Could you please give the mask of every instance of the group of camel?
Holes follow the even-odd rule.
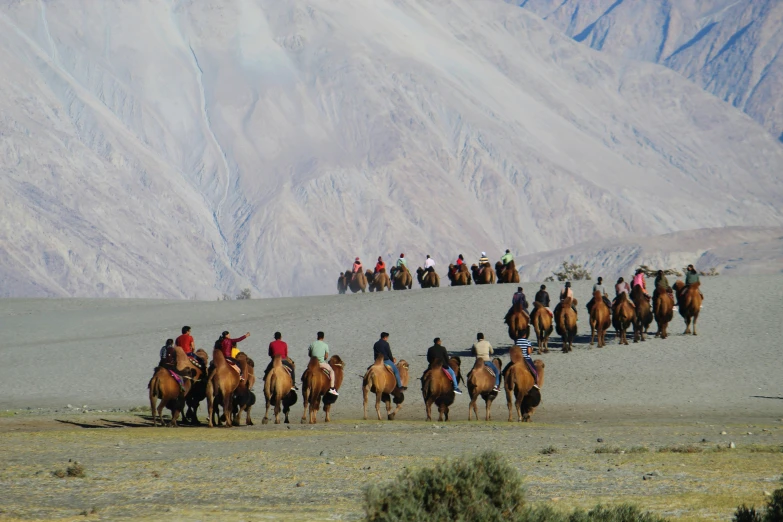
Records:
[[[588,305],[591,332],[590,347],[597,341],[598,348],[606,345],[605,337],[607,330],[612,326],[615,330],[620,344],[628,345],[627,330],[632,327],[634,342],[643,341],[654,318],[658,327],[655,337],[666,339],[668,335],[668,325],[674,317],[674,296],[662,287],[655,288],[651,304],[640,285],[635,285],[630,296],[625,292],[621,293],[609,307],[599,291],[594,292],[593,299]],[[565,354],[571,351],[577,332],[577,301],[568,296],[556,306],[552,314],[539,302],[533,302],[533,311],[528,315],[519,303],[507,313],[505,320],[508,326],[509,336],[514,340],[517,332],[522,331],[529,337],[531,324],[536,335],[538,353],[549,353],[548,341],[553,329],[562,337],[562,350]],[[687,325],[684,334],[690,334],[697,335],[696,325],[702,302],[702,297],[698,282],[687,286],[679,279],[672,289],[679,302],[678,310]]]
[[[376,273],[368,269],[364,274],[360,271],[355,273],[350,270],[340,273],[337,282],[338,294],[344,294],[349,290],[354,293],[368,291],[400,290],[411,289],[413,284],[413,277],[407,266],[403,265],[394,268],[394,273],[390,277],[385,268]],[[507,266],[498,261],[493,270],[490,264],[486,263],[481,266],[474,264],[469,269],[466,264],[462,264],[458,267],[453,264],[449,265],[448,277],[452,286],[463,286],[472,284],[519,283],[519,274],[512,259]],[[419,266],[416,271],[418,282],[422,288],[436,288],[440,286],[440,277],[434,269],[427,270]]]

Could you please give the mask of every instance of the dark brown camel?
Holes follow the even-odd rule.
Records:
[[[246,425],[252,426],[251,411],[252,407],[255,403],[256,399],[253,389],[256,379],[254,371],[254,362],[251,358],[247,357],[247,372],[244,380],[240,382],[235,391],[232,400],[233,417],[232,422],[234,426],[240,426],[241,416],[244,411],[246,418]]]
[[[430,272],[425,270],[420,266],[417,270],[417,279],[422,289],[423,288],[435,288],[439,287],[439,282],[440,282],[438,274],[434,270]]]
[[[498,261],[495,266],[495,270],[497,277],[497,283],[520,283],[519,273],[515,267],[515,263],[512,259],[508,265],[503,265],[501,261]]]
[[[348,288],[348,279],[343,271],[341,272],[338,278],[337,284],[338,294],[345,294]]]
[[[677,280],[673,288],[677,296],[679,312],[686,324],[686,329],[684,334],[691,334],[691,320],[693,324],[693,335],[697,335],[696,324],[700,311],[703,299],[700,290],[700,283],[696,282],[686,287],[682,280]]]
[[[635,310],[628,298],[627,292],[622,292],[615,300],[613,307],[612,321],[614,327],[619,334],[619,344],[628,345],[627,336],[626,332],[629,326],[633,325],[635,318]]]
[[[601,291],[595,290],[593,297],[593,305],[590,311],[590,319],[591,335],[590,346],[592,346],[596,337],[598,347],[604,347],[606,343],[605,338],[606,331],[611,327],[612,321],[610,308],[605,304]]]
[[[325,422],[331,422],[330,411],[331,407],[339,397],[329,393],[331,378],[324,373],[316,357],[311,357],[307,368],[302,376],[302,384],[303,414],[301,420],[301,424],[308,423],[313,424],[317,424],[317,413],[323,399],[325,415]],[[338,355],[332,355],[328,362],[334,371],[335,383],[335,389],[339,391],[344,375],[344,363]]]
[[[665,340],[668,336],[668,324],[673,320],[673,312],[674,302],[671,294],[662,287],[657,287],[653,296],[653,314],[658,327],[655,337],[659,337]]]
[[[393,277],[392,278],[392,288],[395,290],[403,290],[412,288],[413,278],[406,265],[401,265],[395,268]]]
[[[223,412],[227,417],[226,427],[231,427],[232,423],[228,421],[228,417],[232,411],[232,401],[233,395],[240,382],[240,374],[236,372],[233,368],[229,366],[221,349],[215,349],[213,352],[213,360],[215,365],[210,375],[207,385],[208,423],[209,427],[213,427],[215,424],[213,417],[220,418],[215,416],[215,402],[219,407],[222,402]],[[243,376],[247,374],[247,356],[241,352],[236,358]]]
[[[465,264],[460,265],[459,269],[454,265],[450,263],[448,277],[451,282],[451,286],[463,286],[470,285],[472,281],[471,278],[471,274],[468,268]]]
[[[547,309],[539,302],[533,302],[533,311],[531,315],[531,323],[536,334],[537,340],[537,349],[538,353],[549,353],[548,340],[553,330],[553,324],[552,317]]]
[[[490,284],[495,284],[496,275],[492,268],[489,264],[485,264],[482,268],[475,264],[471,266],[471,269],[473,280],[477,285]]]
[[[504,386],[509,414],[508,421],[513,422],[512,404],[516,411],[518,422],[529,422],[534,411],[541,401],[540,387],[543,387],[545,363],[539,359],[532,361],[538,374],[537,384],[532,373],[524,359],[520,348],[513,345],[509,352],[511,363],[506,369],[503,375],[505,382]],[[533,388],[536,383],[539,389]]]
[[[180,375],[183,381],[182,387],[171,374],[169,369],[159,366],[148,384],[151,413],[153,417],[153,426],[157,426],[157,420],[163,427],[162,411],[165,406],[171,413],[170,427],[178,427],[177,420],[185,405],[185,398],[191,389],[193,382],[200,377],[200,371],[187,368],[181,371]],[[161,401],[156,404],[157,400]]]
[[[370,292],[389,290],[393,289],[392,288],[390,279],[384,267],[378,273],[374,273],[367,269],[365,276],[368,282]]]
[[[422,386],[422,393],[425,405],[428,422],[432,420],[431,411],[432,405],[435,404],[438,408],[439,416],[438,421],[448,421],[449,407],[454,401],[456,395],[453,390],[458,383],[452,383],[444,370],[440,360],[435,360],[421,378]],[[453,369],[458,381],[463,380],[460,371],[460,357],[452,356],[449,360],[449,365]]]
[[[577,333],[577,313],[574,309],[577,305],[577,300],[567,296],[562,302],[557,305],[554,311],[554,315],[556,332],[562,337],[562,350],[564,354],[572,351],[573,342]]]
[[[206,388],[209,375],[207,370],[209,366],[209,358],[207,353],[204,349],[199,349],[194,352],[198,360],[201,361],[202,371],[200,378],[194,382],[192,387],[186,398],[186,403],[187,409],[184,415],[184,419],[192,425],[200,425],[198,418],[197,413],[200,403],[206,399]]]
[[[274,405],[274,424],[280,424],[280,414],[283,410],[283,402],[286,398],[293,390],[293,380],[292,376],[283,364],[282,357],[278,355],[273,358],[272,367],[266,377],[264,385],[264,395],[266,403],[266,408],[264,417],[261,423],[266,425],[270,422],[269,413],[270,406]],[[288,412],[284,412],[286,423],[288,423]]]
[[[505,324],[508,326],[508,335],[512,341],[516,341],[517,332],[521,331],[525,331],[525,337],[529,337],[530,329],[530,318],[523,308],[521,303],[515,303],[507,313],[504,319]]]
[[[495,376],[490,373],[487,368],[483,359],[477,358],[472,369],[467,376],[467,386],[471,401],[469,405],[469,422],[471,419],[471,414],[474,413],[478,421],[478,410],[477,401],[480,396],[485,402],[485,410],[486,408],[485,421],[491,421],[491,406],[493,401],[497,396],[498,392],[494,391],[495,382]],[[500,358],[494,358],[492,362],[498,375],[501,372],[502,362]]]
[[[635,285],[631,293],[631,298],[635,307],[635,313],[633,326],[634,334],[634,343],[640,341],[645,341],[645,335],[653,319],[653,315],[651,306],[643,290],[641,285]]]
[[[376,395],[375,407],[378,419],[381,420],[380,406],[381,400],[385,403],[387,411],[387,420],[393,420],[401,408],[404,401],[404,393],[396,385],[396,381],[393,371],[385,367],[383,356],[379,355],[373,365],[369,367],[363,378],[362,388],[363,398],[364,420],[367,420],[367,414],[368,396],[371,391]],[[404,360],[399,360],[396,364],[403,387],[407,387],[409,379],[409,364]],[[392,413],[391,406],[392,398],[397,406]]]

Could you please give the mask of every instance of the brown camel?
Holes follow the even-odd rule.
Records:
[[[495,266],[495,270],[497,277],[497,283],[520,283],[519,273],[515,267],[515,263],[512,259],[508,265],[503,265],[501,261],[498,261]]]
[[[521,331],[525,331],[525,337],[528,337],[530,332],[530,317],[524,310],[521,303],[515,303],[507,313],[504,319],[505,324],[508,326],[508,334],[512,341],[516,341],[517,332]]]
[[[293,379],[291,373],[284,367],[282,357],[278,355],[273,358],[272,367],[268,373],[264,382],[264,395],[266,403],[266,409],[262,424],[266,425],[270,422],[269,413],[270,406],[274,404],[274,424],[280,424],[280,414],[283,409],[283,403],[290,394],[296,394],[293,390]],[[286,424],[288,422],[288,409],[284,412]]]
[[[360,292],[365,293],[367,286],[367,280],[364,273],[360,271],[356,273],[352,273],[351,271],[346,271],[345,274],[347,281],[348,288],[354,293]]]
[[[471,274],[468,268],[465,264],[460,265],[459,269],[454,265],[450,263],[449,268],[448,277],[451,282],[451,286],[463,286],[470,285],[472,281],[471,278]]]
[[[379,355],[372,366],[370,366],[364,376],[362,385],[363,397],[364,420],[367,420],[368,393],[375,393],[376,397],[375,407],[378,419],[381,420],[380,406],[381,400],[385,403],[387,411],[387,420],[393,420],[401,408],[404,401],[404,393],[396,385],[396,381],[393,371],[385,367],[383,356]],[[400,375],[400,379],[403,387],[407,387],[409,379],[409,364],[404,360],[400,360],[396,365]],[[392,413],[391,406],[392,398],[397,406]]]
[[[153,417],[153,426],[157,426],[157,421],[160,420],[160,425],[163,426],[162,411],[165,406],[171,413],[170,427],[177,427],[177,420],[185,405],[185,398],[191,389],[193,382],[200,377],[200,371],[188,368],[180,372],[183,383],[182,387],[171,374],[169,369],[159,366],[148,384],[151,413]],[[158,398],[160,402],[156,404]]]
[[[251,410],[256,401],[256,397],[253,391],[256,379],[254,371],[254,361],[245,355],[247,358],[247,372],[245,376],[245,380],[241,380],[234,393],[232,400],[232,424],[235,426],[240,426],[241,416],[244,411],[246,418],[246,425],[250,426],[254,425],[251,418]]]
[[[390,279],[384,267],[377,274],[367,270],[365,276],[368,282],[370,292],[374,292],[376,291],[380,292],[386,289],[391,290],[392,288]]]
[[[590,346],[592,346],[596,337],[598,348],[606,346],[605,337],[606,332],[612,323],[611,315],[611,311],[604,301],[601,292],[597,290],[594,292],[593,301],[594,303],[590,311],[590,319],[591,335]]]
[[[336,401],[338,396],[328,393],[330,388],[330,377],[324,373],[319,364],[317,357],[311,357],[307,368],[302,376],[302,396],[304,409],[301,421],[302,425],[308,421],[307,417],[309,412],[309,424],[317,424],[317,415],[322,399],[324,404],[325,422],[331,422],[330,413],[331,407]],[[335,389],[339,391],[344,375],[344,363],[338,355],[332,355],[328,362],[334,371],[335,383]]]
[[[202,372],[200,378],[194,382],[192,387],[186,398],[187,409],[184,415],[184,420],[193,425],[200,425],[197,414],[200,403],[206,398],[206,389],[208,378],[209,357],[206,351],[202,349],[199,349],[194,352],[197,358],[200,362]]]
[[[631,298],[635,307],[635,313],[633,325],[634,335],[634,343],[640,341],[645,341],[645,335],[653,319],[652,309],[648,300],[643,290],[641,285],[635,285],[631,293]]]
[[[613,307],[612,321],[614,328],[619,332],[619,344],[628,345],[626,332],[628,327],[634,324],[635,316],[635,310],[628,298],[627,292],[622,292],[615,300]]]
[[[505,382],[504,386],[509,414],[508,421],[512,422],[513,418],[512,409],[512,402],[519,422],[529,422],[534,411],[541,401],[540,389],[543,385],[544,377],[544,362],[539,359],[534,360],[534,365],[538,374],[537,384],[532,373],[523,357],[521,349],[517,346],[512,346],[509,352],[511,362],[506,368],[503,374]],[[534,388],[535,383],[540,387],[538,389]]]
[[[552,317],[549,312],[540,302],[534,301],[533,306],[533,311],[531,315],[531,323],[535,331],[537,339],[537,349],[538,353],[549,353],[548,340],[553,330],[553,324]]]
[[[454,401],[456,395],[453,390],[460,380],[463,380],[460,370],[461,359],[455,355],[449,358],[449,365],[453,369],[458,382],[453,384],[444,370],[440,360],[435,360],[425,372],[421,378],[422,386],[422,393],[425,405],[428,422],[432,420],[431,411],[432,405],[435,404],[438,408],[439,416],[438,421],[448,421],[449,407]]]
[[[348,278],[344,272],[340,272],[337,283],[338,294],[345,294],[348,288]]]
[[[686,325],[686,329],[684,334],[691,334],[691,320],[693,324],[693,335],[697,335],[696,324],[700,311],[703,299],[700,290],[700,283],[696,282],[686,287],[682,280],[677,280],[673,288],[677,296],[679,312],[685,321]]]
[[[562,338],[562,350],[564,354],[572,351],[573,343],[577,333],[577,313],[575,309],[577,305],[577,300],[567,296],[562,302],[557,305],[554,311],[555,327],[556,331]]]
[[[467,386],[471,401],[469,405],[469,422],[471,419],[471,414],[474,413],[478,421],[478,410],[477,401],[480,396],[485,402],[486,413],[485,418],[486,422],[491,420],[491,406],[493,401],[497,396],[498,392],[494,391],[495,382],[495,376],[490,373],[483,359],[477,358],[472,369],[467,376]],[[495,368],[494,372],[501,373],[502,363],[501,358],[493,358],[492,363]]]
[[[655,337],[659,337],[665,340],[668,336],[668,324],[673,318],[673,312],[674,302],[670,293],[664,287],[657,287],[653,296],[653,309],[654,317],[658,327]]]
[[[439,287],[440,280],[438,274],[434,270],[430,272],[425,270],[420,266],[417,270],[417,279],[422,289],[423,288],[435,288]]]
[[[489,264],[485,264],[481,267],[475,264],[471,266],[471,269],[473,280],[477,285],[482,284],[495,284],[496,275],[494,271]]]
[[[396,290],[412,289],[413,278],[406,265],[401,265],[395,268],[393,277],[392,278],[392,288]]]
[[[218,348],[213,351],[214,368],[212,370],[207,384],[208,426],[212,427],[219,422],[214,421],[220,417],[215,412],[216,401],[219,408],[222,402],[223,412],[227,417],[226,427],[231,427],[232,423],[227,419],[232,411],[232,401],[234,393],[240,382],[240,375],[227,363],[222,350]],[[243,353],[239,353],[236,358],[243,375],[247,375],[247,356]]]

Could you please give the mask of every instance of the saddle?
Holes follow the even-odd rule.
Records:
[[[454,384],[451,374],[446,368],[442,367],[441,369],[450,381]]]
[[[494,378],[496,378],[496,374],[494,370],[487,365],[484,365],[484,369]]]
[[[230,362],[227,360],[226,362],[228,366],[232,368],[237,374],[241,375],[241,370],[239,366],[237,364]]]
[[[384,364],[384,366],[385,370],[394,376],[395,375],[393,370],[391,366]]]
[[[170,374],[175,380],[179,385],[181,391],[184,391],[184,381],[181,375],[169,369],[170,370],[168,370]]]

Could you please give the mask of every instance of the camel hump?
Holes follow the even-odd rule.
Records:
[[[562,306],[565,309],[570,308],[572,305],[572,301],[574,300],[570,297],[565,297],[567,298],[563,299]]]
[[[330,366],[335,367],[344,367],[344,363],[342,359],[337,355],[334,355],[330,357],[329,362]]]

